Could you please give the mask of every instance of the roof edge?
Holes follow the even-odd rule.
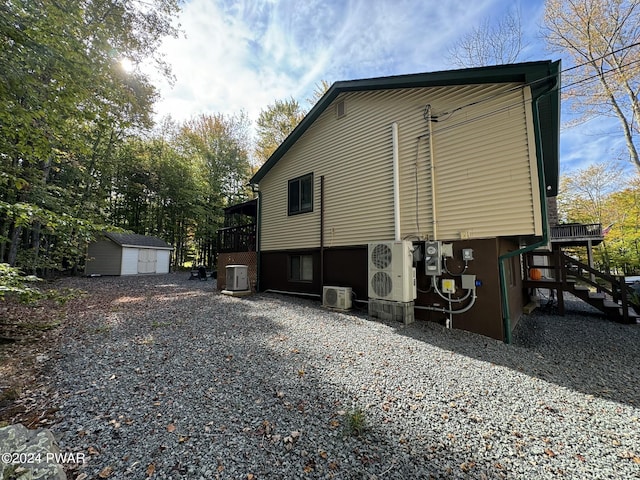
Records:
[[[361,79],[335,82],[280,145],[249,181],[250,184],[258,184],[273,167],[327,108],[340,93],[354,91],[364,91],[471,84],[520,82],[525,83],[543,78],[558,69],[559,61],[545,60],[539,61],[512,64],[461,69]]]

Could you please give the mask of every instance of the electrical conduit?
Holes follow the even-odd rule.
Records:
[[[398,127],[397,122],[393,122],[391,126],[392,127],[393,173],[393,191],[394,213],[394,230],[395,240],[397,241],[401,240],[400,213],[400,191],[399,168],[399,150]]]

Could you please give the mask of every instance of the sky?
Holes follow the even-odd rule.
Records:
[[[292,97],[306,110],[312,108],[308,100],[321,80],[336,81],[456,69],[447,58],[447,52],[457,40],[487,19],[499,19],[511,8],[519,6],[526,46],[521,56],[522,61],[559,60],[559,55],[546,50],[540,31],[544,9],[544,0],[509,1],[505,0],[314,0],[187,0],[178,19],[182,33],[178,39],[166,39],[161,49],[175,76],[174,84],[155,78],[162,97],[156,107],[157,119],[168,115],[181,122],[201,113],[233,115],[244,111],[254,123],[260,112],[275,101]],[[563,127],[561,134],[561,173],[567,173],[611,157],[623,150],[619,135],[613,136],[617,125],[597,120],[574,127]],[[563,122],[567,123],[570,113],[563,107]]]

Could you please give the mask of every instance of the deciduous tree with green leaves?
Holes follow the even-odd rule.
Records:
[[[95,190],[99,166],[112,153],[114,145],[132,129],[150,126],[155,91],[146,76],[138,72],[126,73],[121,67],[121,60],[126,57],[134,62],[150,59],[166,74],[166,66],[157,54],[159,42],[166,36],[177,34],[171,20],[178,11],[178,0],[160,0],[121,2],[117,0],[14,0],[0,4],[0,105],[0,200],[0,260],[41,272],[50,267],[59,269],[78,254],[79,247],[86,239],[85,232],[101,228],[103,201]]]
[[[255,156],[259,165],[263,164],[294,129],[304,117],[306,113],[295,99],[291,98],[283,100],[277,100],[266,108],[260,112],[257,122],[257,140],[255,150]]]
[[[605,271],[626,274],[636,274],[640,272],[640,176],[628,179],[620,165],[611,161],[592,165],[585,168],[565,173],[561,178],[558,200],[559,216],[564,223],[600,223],[607,232],[602,243],[594,250],[594,259],[599,268]],[[574,253],[583,256],[587,253],[576,249]]]

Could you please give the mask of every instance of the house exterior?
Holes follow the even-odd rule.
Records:
[[[256,224],[258,203],[256,198],[227,207],[224,210],[224,227],[218,230],[217,251],[217,290],[223,290],[227,289],[226,269],[227,265],[246,265],[248,269],[248,282],[250,290],[255,291],[257,282]]]
[[[173,247],[160,238],[138,234],[105,232],[100,238],[88,245],[87,258],[85,266],[85,275],[128,275],[169,273],[170,265],[170,257]]]
[[[444,271],[435,280],[451,278],[458,282],[460,273],[475,275],[477,299],[470,310],[455,315],[452,326],[508,341],[526,300],[522,286],[521,253],[549,244],[546,197],[557,195],[558,171],[560,62],[543,61],[518,64],[337,82],[333,85],[250,181],[259,192],[258,221],[258,289],[320,295],[325,285],[352,287],[355,303],[368,301],[368,243],[411,239],[419,250],[425,241],[440,241],[450,249],[451,257],[443,259]],[[415,318],[443,322],[448,315],[438,310],[443,300],[436,295],[425,262],[416,261],[417,297],[415,301]],[[472,251],[472,260],[462,258]]]

